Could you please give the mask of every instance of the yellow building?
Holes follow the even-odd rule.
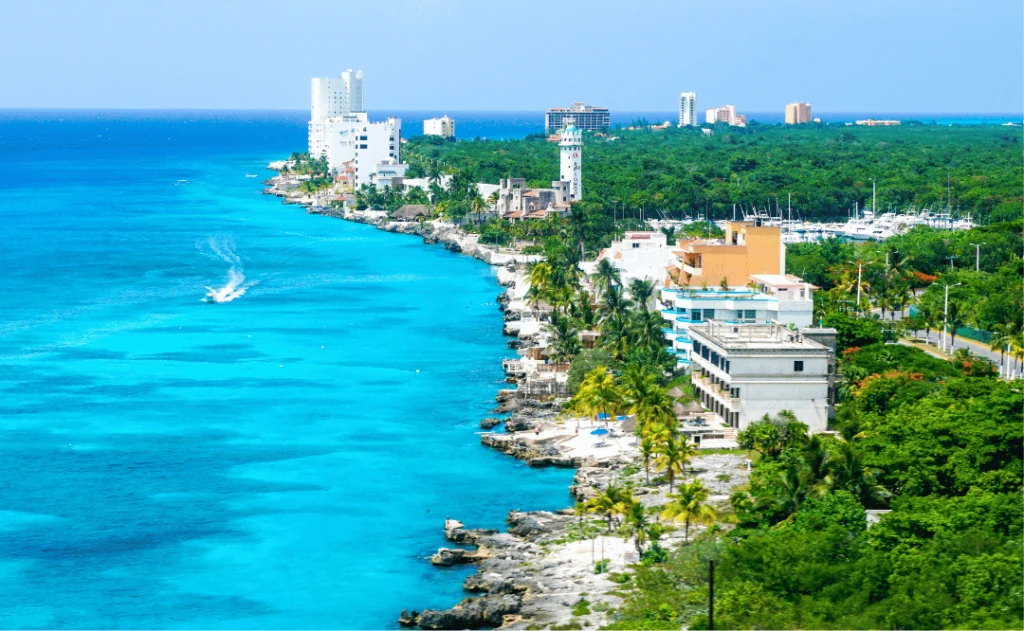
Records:
[[[775,275],[785,274],[785,248],[779,227],[761,226],[754,222],[729,222],[724,239],[694,239],[678,241],[674,253],[678,258],[678,264],[668,267],[671,282],[682,287],[718,287],[724,282],[731,287],[741,287],[750,283],[752,275],[766,274]]]
[[[785,124],[803,124],[811,122],[811,105],[807,103],[799,102],[787,104],[785,111]]]

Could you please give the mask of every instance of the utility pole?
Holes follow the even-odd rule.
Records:
[[[712,631],[714,631],[714,576],[715,560],[711,559],[709,562],[709,593],[708,616],[708,628]]]
[[[981,243],[975,244],[969,244],[976,247],[976,271],[980,271],[980,249],[981,245],[985,245],[985,243]]]
[[[950,287],[955,287],[960,285],[962,283],[958,283],[953,285],[944,284],[945,293],[944,302],[944,318],[942,346],[944,351],[946,344],[946,338],[948,335],[948,314],[949,292]],[[949,352],[952,352],[952,343],[950,339],[950,347]]]

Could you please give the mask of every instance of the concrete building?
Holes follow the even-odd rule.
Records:
[[[445,138],[455,138],[455,121],[446,115],[440,118],[426,119],[423,124],[424,128],[423,133],[427,136],[439,136]]]
[[[696,107],[696,92],[683,92],[680,96],[678,127],[691,126],[698,126]]]
[[[315,157],[321,155],[327,155],[329,168],[338,173],[350,162],[354,172],[354,186],[360,186],[364,184],[374,184],[378,165],[400,163],[401,119],[391,118],[381,122],[369,122],[366,112],[356,112],[342,116],[331,118],[322,123],[316,151],[311,137],[311,155]]]
[[[581,171],[583,142],[582,137],[582,131],[570,120],[560,132],[559,146],[560,150],[560,180],[569,183],[569,201],[578,201],[582,199],[582,188]]]
[[[606,259],[620,271],[620,277],[623,284],[628,286],[635,279],[650,279],[659,287],[664,284],[668,276],[667,267],[676,262],[676,257],[673,251],[673,247],[668,244],[666,233],[659,231],[631,231],[625,233],[621,240],[612,241],[609,247],[602,250],[594,260],[581,263],[581,269],[589,275],[594,273],[599,262]]]
[[[363,104],[363,74],[361,70],[355,71],[349,69],[341,74],[339,78],[312,78],[311,83],[311,121],[320,122],[333,117],[341,116],[354,112],[364,111]]]
[[[767,414],[773,416],[784,410],[789,410],[813,432],[825,431],[833,412],[835,359],[834,350],[817,340],[834,339],[835,330],[793,330],[774,323],[741,325],[714,321],[690,327],[693,344],[691,377],[702,405],[716,416],[716,420],[727,426],[741,431]]]
[[[811,113],[811,105],[807,103],[799,102],[787,104],[785,111],[785,124],[803,124],[810,123],[812,118]]]
[[[737,113],[734,105],[726,105],[725,106],[707,109],[705,115],[705,124],[725,123],[731,126],[745,127],[747,122],[745,116]]]
[[[527,188],[525,178],[508,178],[500,180],[496,210],[499,216],[512,221],[523,219],[543,219],[552,214],[564,215],[568,213],[570,202],[570,183],[566,181],[554,181],[551,188]]]
[[[308,126],[308,150],[311,156],[323,155],[326,150],[325,144],[329,135],[326,127],[328,120],[363,111],[363,72],[349,69],[336,78],[312,78],[311,83],[311,114]]]
[[[610,114],[607,108],[586,105],[580,101],[567,108],[552,108],[547,111],[545,117],[545,129],[547,134],[553,134],[565,127],[569,118],[578,129],[585,131],[596,131],[605,130],[610,127]]]
[[[749,286],[700,289],[664,287],[660,290],[660,308],[667,327],[664,332],[671,346],[670,351],[676,355],[678,367],[684,369],[691,364],[692,339],[689,333],[692,326],[712,320],[733,324],[760,324],[777,323],[799,327],[810,327],[813,322],[813,292],[818,288],[792,275],[753,275]]]
[[[678,262],[669,272],[673,283],[681,287],[716,287],[724,283],[728,286],[745,286],[751,282],[751,276],[757,274],[779,275],[785,273],[785,247],[779,227],[763,226],[757,221],[747,222],[736,221],[727,223],[725,237],[721,239],[698,239],[678,240],[675,252]]]

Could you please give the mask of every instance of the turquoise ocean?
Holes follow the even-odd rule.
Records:
[[[441,529],[448,514],[474,526],[501,527],[508,509],[557,509],[570,505],[568,470],[536,470],[481,446],[475,433],[502,385],[501,357],[509,355],[495,298],[500,290],[490,266],[410,237],[312,214],[260,193],[267,163],[305,145],[305,124],[299,117],[277,114],[23,112],[0,115],[0,469],[0,628],[391,628],[401,608],[448,607],[462,598],[461,581],[470,569],[437,570],[426,559],[444,542]],[[206,289],[230,286],[240,295],[229,303],[204,304]]]
[[[487,265],[411,238],[305,212],[261,193],[266,163],[306,146],[305,113],[0,111],[0,495],[0,628],[389,628],[402,608],[446,607],[462,598],[461,580],[471,569],[436,570],[425,559],[440,545],[446,515],[475,526],[500,527],[508,509],[556,509],[568,505],[569,470],[536,470],[480,446],[475,433],[502,383],[500,359],[510,354],[502,337],[494,273]],[[541,114],[455,112],[460,137],[514,138],[541,131]],[[235,293],[236,299],[219,305],[202,302],[208,287]],[[671,113],[620,113],[612,122],[671,118]],[[412,136],[426,113],[398,112]]]

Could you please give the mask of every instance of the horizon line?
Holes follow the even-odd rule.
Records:
[[[0,112],[9,111],[100,111],[123,112],[271,112],[294,113],[308,112],[308,108],[237,108],[215,107],[107,107],[74,106],[0,106]],[[853,114],[868,114],[872,113],[902,115],[957,115],[966,114],[996,116],[1024,116],[1024,112],[1000,111],[936,111],[856,110],[832,111],[824,110],[816,113],[830,115]],[[542,114],[547,110],[529,109],[452,109],[446,110],[439,108],[399,108],[383,107],[365,111],[445,112],[461,113],[535,113]],[[677,111],[673,109],[619,109],[618,112],[639,113],[667,113]],[[776,110],[745,110],[751,114],[775,114]],[[777,112],[784,115],[784,109]]]

